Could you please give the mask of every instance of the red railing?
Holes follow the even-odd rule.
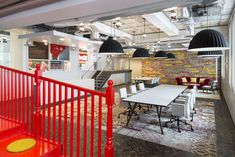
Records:
[[[100,156],[113,157],[114,155],[114,150],[112,140],[112,107],[114,103],[114,95],[113,82],[109,80],[108,85],[105,93],[84,88],[47,78],[42,76],[40,69],[40,65],[37,66],[34,74],[28,73],[5,67],[0,66],[0,86],[1,90],[0,97],[0,117],[7,119],[17,123],[21,123],[25,124],[27,132],[39,139],[55,144],[61,144],[63,148],[62,156],[78,157],[95,156],[102,157]],[[106,124],[106,136],[104,135],[102,129]],[[101,141],[106,138],[105,144]]]

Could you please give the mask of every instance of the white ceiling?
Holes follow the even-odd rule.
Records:
[[[195,33],[204,28],[211,27],[221,30],[226,33],[224,26],[227,26],[229,18],[233,9],[235,0],[218,0],[222,2],[212,7],[207,7],[208,15],[204,14],[200,16],[192,13],[192,6],[200,4],[204,0],[134,0],[121,0],[117,1],[103,0],[67,0],[46,6],[26,11],[13,15],[1,18],[0,30],[8,28],[24,27],[26,26],[44,23],[51,26],[58,26],[67,27],[71,26],[80,27],[81,22],[85,23],[85,28],[90,28],[94,21],[98,21],[108,26],[107,29],[113,27],[113,23],[117,21],[121,23],[120,27],[117,27],[119,34],[125,34],[129,37],[130,42],[120,36],[117,39],[124,45],[130,44],[134,39],[137,46],[139,45],[149,47],[156,45],[159,35],[160,37],[162,47],[173,47],[180,48],[185,47],[181,44],[188,44],[191,39],[185,37],[188,33],[185,27],[186,23],[177,23],[170,21],[180,32],[175,36],[168,36],[167,33],[160,29],[158,27],[147,20],[145,22],[145,31],[144,28],[144,22],[143,15],[159,12],[163,12],[166,17],[170,19],[171,12],[172,10],[165,11],[165,9],[173,7],[187,7],[193,18],[193,24],[195,28]],[[141,37],[144,32],[148,35],[145,39]],[[110,31],[105,34],[110,36]],[[131,36],[133,40],[130,40]],[[122,17],[118,19],[117,17]]]

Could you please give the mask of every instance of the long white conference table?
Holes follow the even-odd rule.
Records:
[[[161,123],[161,117],[162,107],[166,107],[172,102],[182,93],[187,89],[187,86],[171,85],[162,84],[162,85],[142,91],[123,100],[124,101],[128,102],[129,104],[130,113],[127,118],[127,122],[126,126],[128,126],[129,123],[132,116],[135,111],[135,110],[139,104],[144,104],[151,105],[155,106],[157,111],[159,122],[160,127],[161,131],[161,134],[163,134],[163,129]]]

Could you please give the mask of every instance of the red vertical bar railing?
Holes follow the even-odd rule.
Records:
[[[27,75],[26,80],[26,120],[27,128],[25,129],[29,130],[29,110],[30,104],[29,106],[30,103],[29,98],[30,100],[30,96],[28,95],[30,95],[29,91],[30,93],[29,82],[29,78]]]
[[[94,103],[95,99],[94,101],[94,95],[92,95],[91,98],[91,122],[90,137],[90,157],[93,157],[94,155]]]
[[[60,84],[59,87],[59,109],[58,118],[59,116],[58,125],[58,143],[61,144],[61,112],[62,98],[62,88]]]
[[[44,140],[45,136],[45,130],[46,126],[45,128],[46,121],[45,118],[46,120],[45,116],[46,110],[45,112],[46,105],[45,107],[46,101],[46,96],[45,98],[46,88],[46,81],[43,81],[43,85],[42,89],[43,87],[42,91],[43,89],[42,96],[42,137]]]
[[[73,141],[74,127],[73,128],[74,124],[74,89],[71,89],[71,113],[70,128],[70,157],[73,157]]]
[[[47,128],[47,137],[50,141],[50,134],[51,130],[50,119],[51,115],[50,117],[51,113],[50,107],[51,101],[51,84],[49,81],[47,85],[48,85],[48,91],[47,89],[48,95],[48,104],[47,102],[48,106],[48,110],[47,108],[48,117]]]
[[[112,113],[114,102],[114,90],[112,81],[108,81],[108,86],[105,93],[80,87],[74,85],[43,77],[40,69],[40,65],[37,65],[34,74],[27,73],[22,71],[0,66],[0,88],[2,91],[0,94],[0,116],[4,118],[26,124],[26,131],[30,134],[34,135],[36,139],[42,139],[53,144],[62,144],[63,150],[63,156],[78,157],[82,156],[84,157],[88,156],[92,157],[97,156],[114,157],[113,134]],[[107,107],[107,113],[106,136],[102,136],[102,124],[103,114],[106,110],[101,109]],[[106,100],[106,106],[103,106],[104,97]],[[102,144],[103,138],[105,138],[105,144]],[[97,140],[95,140],[96,134],[98,135]],[[99,132],[95,132],[97,127]],[[95,154],[95,149],[97,149],[97,154]],[[42,86],[42,92],[40,87],[40,86]]]
[[[6,70],[5,69],[3,70],[4,78],[3,76],[4,82],[3,84],[4,88],[4,109],[3,110],[5,119],[6,117]]]
[[[67,111],[68,103],[67,105],[68,101],[68,89],[69,88],[65,87],[65,97],[64,112],[64,144],[63,142],[64,146],[64,156],[67,156]]]
[[[106,138],[105,155],[105,157],[113,157],[114,155],[114,149],[112,140],[113,136],[113,125],[112,121],[113,123],[112,117],[113,115],[112,110],[114,102],[114,94],[113,81],[109,80],[108,82],[108,86],[106,90],[106,96],[107,112],[107,123]]]
[[[30,116],[31,122],[30,126],[31,124],[31,131],[33,134],[34,128],[34,120],[33,116],[34,118],[33,112],[34,114],[34,99],[35,101],[34,97],[35,93],[34,95],[34,79],[32,76],[30,82],[31,80],[31,106],[30,111],[31,109],[30,113],[31,112],[30,114],[31,118]]]
[[[53,83],[53,120],[52,124],[53,122],[52,129],[53,133],[51,134],[53,135],[52,138],[53,142],[55,142],[56,138],[55,140],[56,136],[56,132],[55,134],[56,128],[56,85],[57,84]]]
[[[86,153],[87,143],[87,92],[85,92],[84,95],[84,122],[83,126],[84,124],[83,133],[83,140],[84,138],[83,143],[83,157],[87,157],[86,156],[87,151]]]
[[[40,69],[40,64],[38,64],[36,65],[35,76],[36,91],[35,102],[35,121],[34,125],[35,131],[35,135],[36,139],[39,139],[41,135],[41,121],[40,106],[40,86],[41,80],[39,78],[42,74],[41,70]]]
[[[26,115],[25,110],[25,77],[26,76],[22,75],[22,122],[25,123],[25,113]]]
[[[9,80],[10,76],[10,71],[7,71],[7,79],[8,77],[7,84],[7,89],[8,93],[7,96],[8,94],[7,100],[8,98],[8,102],[7,106],[8,104],[8,110],[7,108],[8,112],[7,110],[8,114],[8,118],[10,119],[10,105],[11,107],[10,102],[10,78]]]
[[[77,139],[76,144],[76,157],[80,157],[80,111],[81,113],[80,108],[80,97],[81,99],[80,95],[80,91],[78,91],[78,96],[77,97],[78,101],[77,106],[77,137],[76,141]]]
[[[102,157],[101,156],[102,151],[101,153],[102,142],[102,137],[101,139],[102,135],[102,98],[103,97],[99,96],[98,111],[98,157]]]

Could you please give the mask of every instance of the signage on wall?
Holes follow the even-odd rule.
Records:
[[[50,47],[50,51],[53,57],[53,58],[57,59],[60,54],[65,50],[66,46],[62,45],[55,44],[51,44]]]
[[[79,50],[79,63],[81,64],[85,64],[88,60],[88,52],[84,50]]]

